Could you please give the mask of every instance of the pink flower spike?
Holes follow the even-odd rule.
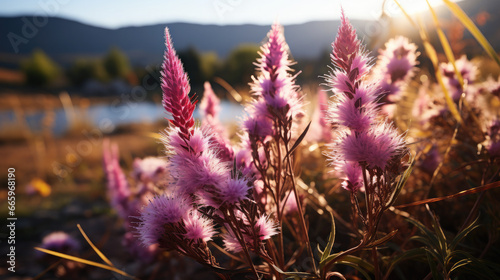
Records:
[[[43,238],[42,243],[40,247],[45,249],[63,253],[74,253],[79,251],[80,247],[80,243],[75,239],[66,233],[61,231],[53,232]],[[38,251],[40,258],[46,254]]]
[[[194,124],[193,113],[196,103],[192,104],[189,97],[190,87],[187,75],[184,71],[183,66],[177,55],[172,43],[168,28],[165,28],[165,39],[166,49],[162,66],[162,81],[161,86],[163,93],[163,105],[166,111],[172,115],[173,120],[169,120],[174,126],[180,129],[182,137],[186,140],[190,138]]]
[[[215,94],[209,82],[205,82],[204,85],[204,90],[203,97],[200,103],[199,109],[200,109],[201,116],[204,118],[208,118],[217,119],[219,111],[220,111],[220,100]]]
[[[384,171],[389,160],[399,152],[403,150],[405,142],[403,139],[391,125],[385,123],[381,123],[376,125],[373,129],[360,133],[346,133],[340,136],[339,141],[338,158],[346,160],[346,161],[363,162],[367,163],[369,168],[373,168],[377,167]]]
[[[103,144],[103,155],[104,169],[106,173],[108,195],[111,201],[111,205],[117,210],[119,215],[125,218],[129,216],[129,198],[131,194],[129,184],[124,173],[119,164],[119,152],[117,144],[110,144],[109,139],[104,139]]]
[[[312,117],[311,125],[309,131],[306,135],[306,139],[310,141],[317,142],[324,142],[328,143],[332,141],[333,137],[332,128],[332,124],[328,117],[328,96],[325,90],[319,88],[317,96],[317,104]]]
[[[210,241],[215,234],[215,231],[211,220],[207,218],[202,216],[197,210],[192,210],[184,219],[184,225],[186,232],[184,235],[187,239],[195,241],[200,241],[206,242]]]
[[[242,250],[242,246],[239,242],[237,238],[231,229],[228,229],[228,232],[224,234],[223,235],[223,240],[225,249],[231,252],[236,253],[241,252]]]
[[[176,223],[180,222],[188,211],[188,205],[181,196],[171,195],[173,196],[158,196],[153,198],[143,209],[139,218],[140,222],[137,231],[139,235],[139,238],[144,245],[147,246],[158,243],[161,237],[164,233],[164,226],[167,224]]]
[[[133,163],[133,175],[138,181],[149,182],[149,181],[154,182],[158,181],[162,175],[166,174],[167,161],[161,158],[153,157],[147,157],[143,159],[136,158]]]
[[[219,190],[220,199],[224,202],[231,204],[235,204],[243,200],[248,198],[249,190],[252,188],[249,185],[248,181],[243,178],[237,179],[231,179],[224,183],[220,185]]]
[[[351,62],[360,52],[360,48],[361,42],[357,38],[356,32],[345,15],[342,8],[341,22],[341,26],[339,27],[338,34],[335,40],[332,44],[333,49],[333,53],[331,56],[332,62],[337,66],[342,69],[346,72],[350,72],[350,66]]]
[[[272,222],[271,218],[265,215],[262,215],[257,221],[255,225],[255,229],[257,236],[261,241],[266,240],[270,238],[278,233],[277,225],[273,220]]]
[[[447,86],[447,87],[451,92],[451,96],[455,102],[458,102],[463,92],[463,90],[459,82],[458,78],[455,74],[455,71],[452,63],[440,63],[440,70],[443,74],[444,78],[443,79]],[[471,61],[469,61],[465,55],[464,55],[455,61],[455,65],[465,81],[470,85],[476,82],[477,77],[479,73],[478,67]],[[468,92],[465,93],[468,94]]]
[[[337,168],[344,176],[342,177],[344,180],[341,185],[343,188],[352,192],[356,192],[359,190],[364,191],[364,184],[362,174],[362,170],[357,162],[350,162],[344,161],[339,163],[338,164]]]

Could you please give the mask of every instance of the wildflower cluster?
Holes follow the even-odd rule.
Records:
[[[242,254],[247,263],[254,267],[248,251],[253,251],[268,258],[263,242],[276,234],[275,223],[273,218],[259,210],[251,199],[253,179],[232,166],[233,151],[226,134],[217,119],[218,101],[209,84],[205,84],[205,91],[201,106],[204,118],[202,128],[195,126],[192,115],[195,104],[189,96],[189,88],[188,80],[174,49],[167,28],[165,60],[162,73],[163,104],[166,111],[172,114],[171,127],[166,130],[162,138],[168,157],[166,168],[169,172],[169,183],[166,187],[170,191],[158,190],[141,211],[137,228],[140,239],[145,246],[158,245],[161,250],[174,250],[209,266],[219,266],[207,244],[217,235],[216,227],[222,230],[224,246],[228,251]]]
[[[380,50],[380,54],[375,68],[373,69],[374,77],[379,83],[381,94],[381,98],[380,102],[383,104],[382,108],[383,112],[388,114],[391,118],[394,114],[395,104],[400,100],[402,95],[401,92],[403,88],[407,83],[416,73],[417,58],[419,54],[416,44],[410,43],[408,39],[402,36],[397,37],[389,40],[385,45],[385,49]]]
[[[318,90],[316,107],[311,122],[307,124],[303,96],[295,81],[298,74],[293,74],[290,50],[285,40],[283,26],[273,24],[260,51],[251,88],[252,100],[246,104],[237,145],[232,145],[230,135],[219,119],[220,101],[208,82],[204,86],[204,91],[199,108],[201,122],[196,124],[193,115],[197,103],[195,95],[190,95],[189,79],[173,46],[168,29],[165,30],[166,49],[162,66],[163,107],[170,115],[170,124],[160,137],[166,152],[166,158],[135,159],[129,180],[120,167],[117,147],[104,142],[104,161],[111,204],[124,221],[126,232],[124,243],[132,253],[157,258],[165,251],[174,251],[211,268],[224,280],[243,273],[256,279],[281,279],[285,277],[311,279],[344,279],[349,270],[336,271],[338,263],[352,265],[364,275],[374,274],[376,279],[382,279],[381,268],[386,268],[386,257],[378,248],[395,236],[398,228],[410,236],[415,233],[397,219],[385,221],[384,213],[390,210],[399,215],[412,216],[393,207],[408,179],[413,167],[418,170],[418,183],[429,187],[420,192],[414,187],[403,199],[413,202],[415,197],[426,199],[452,147],[443,150],[442,140],[428,140],[430,130],[439,126],[447,129],[436,133],[446,136],[451,133],[452,141],[473,152],[477,163],[486,166],[482,169],[481,186],[498,177],[497,163],[500,158],[500,126],[498,110],[479,110],[488,106],[489,101],[498,99],[500,83],[492,78],[480,83],[477,66],[463,57],[450,64],[444,63],[438,66],[444,79],[439,86],[422,75],[419,80],[424,83],[412,97],[409,88],[410,81],[417,73],[418,47],[402,36],[389,40],[375,62],[369,55],[343,11],[341,25],[332,46],[332,72],[325,78],[333,97],[322,90]],[[324,180],[323,168],[315,175],[297,162],[316,150],[322,151],[333,167],[333,180]],[[414,106],[412,112],[418,131],[399,132],[390,119],[409,116],[393,109],[402,100],[402,91]],[[318,222],[325,210],[331,214],[333,224],[326,246],[317,235],[317,250],[311,243],[310,232],[324,234]],[[441,99],[446,91],[450,91],[463,120],[450,121],[450,113]],[[334,219],[351,231],[343,234],[346,239],[357,239],[357,245],[349,247],[350,242],[344,242],[334,249],[336,231]],[[351,224],[331,207],[332,201],[351,204]],[[304,159],[325,165],[321,152]],[[464,225],[472,225],[470,218],[478,206],[476,202]],[[415,153],[410,153],[407,137],[414,143]],[[439,248],[449,248],[441,255],[451,254],[450,246],[439,244]],[[425,227],[412,220],[413,224],[427,234]],[[373,265],[364,260],[370,251]],[[390,264],[385,279],[389,276],[395,264]],[[423,257],[435,248],[425,248]],[[433,228],[440,230],[438,223],[434,220]],[[455,151],[454,158],[462,155]],[[446,279],[450,278],[445,266]]]
[[[332,145],[332,152],[329,156],[336,169],[344,180],[343,187],[354,193],[365,188],[369,193],[378,192],[383,192],[386,200],[392,191],[394,181],[404,167],[403,159],[408,153],[404,140],[394,127],[378,115],[379,110],[377,101],[380,97],[379,85],[367,79],[367,75],[370,69],[369,59],[360,42],[357,38],[354,30],[346,18],[342,15],[342,24],[339,29],[339,33],[333,45],[333,51],[331,58],[336,70],[327,79],[335,94],[335,101],[331,103],[329,113],[331,122],[337,126],[337,138]],[[380,201],[383,206],[388,201]]]

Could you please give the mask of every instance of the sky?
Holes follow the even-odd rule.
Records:
[[[334,20],[340,18],[340,7],[342,6],[350,19],[357,19],[376,20],[380,15],[383,0],[244,0],[194,0],[190,1],[154,0],[133,1],[129,0],[114,1],[96,0],[28,0],[16,1],[0,0],[0,16],[13,16],[28,15],[53,16],[76,20],[84,23],[107,28],[118,28],[128,26],[138,26],[162,23],[183,22],[226,25],[231,24],[244,24],[248,23],[266,25],[278,21],[282,24],[296,24],[316,20]],[[398,0],[411,13],[426,9],[426,0]],[[395,16],[401,15],[399,8],[395,5],[393,0],[386,0],[386,13]],[[430,0],[432,5],[439,4],[442,0]]]

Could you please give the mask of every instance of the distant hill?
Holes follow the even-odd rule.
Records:
[[[271,26],[247,25],[229,25],[225,26],[182,23],[161,24],[148,26],[119,28],[114,30],[91,26],[70,20],[50,17],[46,25],[38,29],[37,33],[31,39],[27,39],[27,43],[18,43],[18,54],[22,55],[31,53],[35,48],[41,48],[50,56],[63,64],[72,60],[73,56],[93,56],[105,54],[112,46],[117,46],[127,54],[134,63],[148,64],[160,61],[164,50],[164,28],[168,26],[177,49],[181,50],[190,46],[195,46],[200,52],[213,51],[223,58],[235,47],[244,43],[250,43],[261,44]],[[289,26],[285,26],[285,35],[294,56],[311,58],[315,58],[322,50],[327,49],[334,38],[339,25],[339,21],[322,21]],[[26,20],[32,21],[32,17],[28,16],[23,19],[23,17],[0,18],[0,53],[14,53],[15,49],[9,41],[18,41],[14,34],[21,36]],[[363,25],[363,21],[352,21],[356,25]],[[11,39],[7,37],[10,32]]]
[[[164,49],[163,30],[167,25],[170,29],[176,47],[179,51],[193,45],[201,52],[214,51],[221,57],[225,57],[233,48],[243,43],[252,43],[261,44],[271,26],[247,25],[228,25],[224,26],[183,23],[174,23],[135,27],[127,27],[116,29],[108,29],[87,25],[71,20],[53,17],[47,18],[46,24],[38,29],[34,24],[32,15],[24,17],[0,17],[0,66],[15,67],[20,58],[30,53],[36,48],[40,48],[59,63],[64,65],[69,63],[76,57],[90,57],[104,55],[112,46],[117,46],[128,55],[133,64],[142,65],[157,63],[161,61]],[[319,21],[285,26],[285,35],[293,56],[297,58],[313,59],[318,57],[322,51],[330,49],[330,45],[336,35],[340,22],[336,21]],[[493,45],[496,50],[500,49],[500,0],[470,0],[459,3],[467,13],[473,17],[481,11],[486,11],[490,14],[487,23],[481,30]],[[373,47],[380,47],[393,32],[401,33],[403,29],[412,29],[404,18],[392,19],[395,24],[391,31],[382,30],[379,35],[373,36],[367,35],[374,22],[354,20],[352,21],[361,37],[365,38],[365,43],[371,43]],[[17,55],[13,55],[16,49],[12,46],[11,41],[18,42]],[[407,35],[414,38],[418,35],[414,32]],[[36,32],[29,28],[30,24],[36,28]],[[423,20],[430,22],[429,17]],[[370,38],[375,39],[370,42]]]

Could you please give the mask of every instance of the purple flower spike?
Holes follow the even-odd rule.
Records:
[[[357,162],[348,161],[338,162],[336,167],[340,174],[344,174],[343,181],[341,185],[344,189],[351,191],[351,192],[364,191],[364,186],[362,174],[362,170]]]
[[[120,166],[119,161],[119,152],[118,147],[115,143],[110,147],[109,139],[104,139],[103,144],[103,155],[104,169],[106,173],[108,194],[111,200],[111,205],[117,210],[119,215],[124,218],[128,217],[130,213],[129,196],[130,198],[131,193],[129,185],[125,175]]]
[[[201,100],[199,108],[200,108],[200,112],[203,118],[209,118],[216,119],[218,118],[218,114],[220,110],[220,100],[215,94],[209,82],[205,82],[204,85],[204,92],[202,100]]]
[[[486,142],[486,147],[491,158],[493,158],[500,157],[500,119],[495,119],[490,122],[487,128],[487,134],[488,136]]]
[[[260,73],[259,77],[253,79],[252,90],[257,98],[254,106],[256,114],[272,118],[279,117],[299,117],[303,115],[302,106],[302,101],[299,97],[297,92],[298,88],[294,83],[295,77],[289,73],[291,62],[288,58],[288,47],[283,34],[283,26],[274,23],[271,30],[268,34],[268,42],[261,47],[261,57],[257,62],[257,69]]]
[[[325,90],[319,88],[317,98],[317,104],[312,118],[311,125],[309,131],[306,135],[306,139],[310,141],[317,142],[324,142],[328,143],[332,141],[333,138],[332,127],[331,123],[328,119],[328,96]]]
[[[386,113],[391,117],[394,115],[395,103],[401,99],[400,91],[415,74],[416,66],[418,63],[417,58],[419,54],[417,51],[417,46],[409,41],[406,37],[400,36],[389,40],[385,45],[385,49],[379,51],[380,53],[377,64],[374,70],[374,78],[378,81],[380,81],[380,90],[383,96],[381,103],[385,104],[382,109]]]
[[[440,66],[440,71],[443,73],[444,79],[443,79],[447,86],[448,90],[449,90],[454,101],[458,102],[463,91],[462,87],[460,85],[458,78],[456,77],[454,68],[451,63],[442,63]],[[469,85],[474,83],[479,73],[478,67],[472,62],[468,60],[466,56],[464,55],[455,61],[456,68],[461,74],[465,83],[466,81]],[[468,92],[465,93],[468,95]]]
[[[336,39],[333,44],[332,62],[337,68],[326,78],[335,94],[334,101],[330,105],[329,115],[330,121],[338,126],[337,133],[337,138],[332,145],[332,152],[328,156],[340,174],[340,178],[344,179],[343,187],[353,192],[363,189],[362,170],[367,169],[381,174],[391,168],[390,164],[401,159],[408,151],[403,138],[393,126],[380,119],[377,101],[380,97],[380,91],[378,85],[367,81],[367,76],[370,69],[369,63],[370,59],[363,50],[362,46],[356,36],[355,30],[342,12],[342,22]]]
[[[230,179],[222,185],[219,188],[220,199],[224,202],[231,204],[234,204],[246,199],[248,199],[249,190],[251,189],[247,180],[241,178],[239,179]]]
[[[202,118],[202,127],[205,127],[211,130],[213,134],[213,141],[214,147],[217,151],[217,155],[220,160],[224,162],[231,162],[234,157],[234,151],[232,146],[231,146],[227,131],[219,121],[218,116],[220,109],[220,101],[213,91],[211,86],[209,82],[205,82],[204,87],[204,92],[203,97],[200,103],[200,111]]]
[[[57,231],[59,232],[54,232],[44,237],[42,241],[41,248],[58,252],[65,253],[74,253],[79,251],[80,247],[80,243],[72,237],[66,233],[61,231]],[[44,253],[40,252],[40,257],[46,254]]]
[[[184,220],[184,225],[186,233],[183,235],[189,240],[206,242],[210,241],[215,234],[215,231],[211,220],[205,217],[202,217],[200,213],[196,210],[192,210],[187,216]]]
[[[257,221],[255,225],[255,231],[257,235],[256,237],[261,241],[266,240],[270,238],[278,233],[277,224],[267,216],[266,215],[262,215]]]
[[[342,69],[346,72],[350,72],[353,59],[361,54],[360,45],[361,47],[361,42],[357,38],[356,32],[345,15],[342,8],[341,21],[341,26],[339,27],[338,34],[335,40],[332,45],[333,49],[333,52],[331,56],[332,62],[337,66]]]
[[[181,222],[183,218],[190,208],[181,196],[173,196],[159,196],[152,199],[149,204],[144,207],[139,218],[140,222],[137,230],[139,234],[139,238],[144,245],[147,246],[158,243],[165,230],[165,225]]]
[[[223,235],[224,246],[226,250],[235,253],[241,252],[243,248],[242,247],[234,233],[234,232],[229,229],[228,228],[228,232]]]
[[[193,113],[196,103],[192,103],[189,97],[190,87],[187,74],[184,71],[183,66],[177,55],[172,43],[168,28],[165,28],[165,39],[166,49],[162,66],[162,77],[163,105],[165,110],[171,114],[174,119],[169,121],[180,130],[180,134],[184,139],[188,140],[191,136],[194,125]]]

